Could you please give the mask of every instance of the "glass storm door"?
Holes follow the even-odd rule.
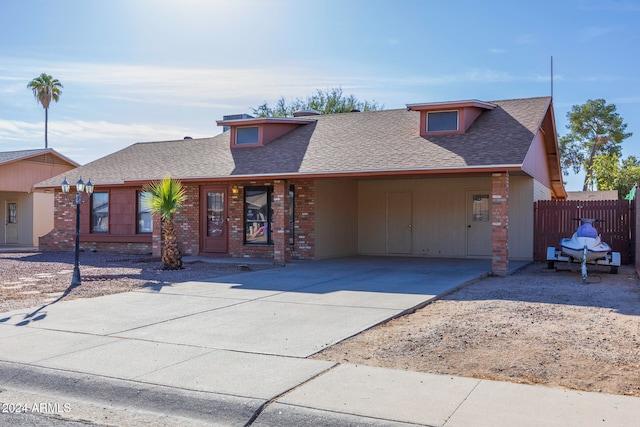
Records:
[[[202,252],[209,253],[227,253],[228,242],[227,221],[227,194],[226,187],[212,187],[202,187],[201,192],[201,225],[201,240]]]

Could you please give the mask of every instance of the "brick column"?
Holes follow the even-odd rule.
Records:
[[[508,273],[508,240],[509,218],[508,207],[509,185],[509,175],[507,171],[503,173],[492,173],[492,274],[499,276],[506,276]]]
[[[290,260],[289,230],[289,192],[287,180],[275,180],[273,191],[273,226],[272,235],[274,247],[273,258],[275,264],[283,265]]]

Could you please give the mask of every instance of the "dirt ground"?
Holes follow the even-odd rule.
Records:
[[[577,264],[557,266],[563,271],[548,270],[546,264],[533,264],[506,278],[490,277],[479,280],[428,305],[424,308],[380,325],[329,348],[313,357],[320,359],[424,372],[544,385],[615,394],[640,396],[640,282],[631,266],[622,266],[616,276],[601,267],[590,269],[588,282],[583,285]],[[215,264],[199,262],[185,264],[185,270],[163,271],[159,261],[150,258],[91,253],[81,253],[82,286],[69,288],[73,265],[73,255],[66,253],[0,253],[0,313],[54,303],[61,300],[92,297],[142,288],[158,289],[175,283],[240,273],[237,263]],[[270,264],[249,265],[250,270],[273,268]]]
[[[558,387],[614,394],[640,396],[640,283],[632,266],[621,266],[619,274],[613,275],[601,267],[591,267],[587,283],[583,284],[577,264],[571,264],[572,272],[564,262],[558,268],[565,271],[548,270],[546,264],[532,264],[507,278],[489,277],[475,282],[415,312],[380,325],[342,342],[314,356],[319,359],[407,370]]]

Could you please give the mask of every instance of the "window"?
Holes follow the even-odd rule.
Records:
[[[256,126],[252,126],[250,127],[240,127],[236,128],[236,136],[235,145],[241,145],[258,144],[259,128]]]
[[[472,220],[475,222],[489,222],[490,216],[489,195],[473,195],[472,216]]]
[[[273,216],[272,205],[272,197],[273,193],[271,187],[246,187],[244,195],[245,238],[245,244],[272,244],[272,220]]]
[[[427,132],[454,131],[458,131],[458,111],[446,111],[444,112],[429,112],[427,115]]]
[[[17,203],[13,202],[11,202],[7,204],[7,211],[8,209],[7,216],[7,223],[12,224],[16,224],[17,222]]]
[[[93,193],[91,200],[91,232],[96,233],[108,233],[109,199],[109,193],[105,192]]]
[[[146,233],[152,233],[152,227],[153,223],[151,209],[151,192],[145,192],[139,191],[137,194],[137,233],[143,234]]]

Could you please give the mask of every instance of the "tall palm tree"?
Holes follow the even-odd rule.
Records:
[[[159,181],[151,182],[144,186],[143,191],[151,192],[151,210],[153,214],[160,214],[162,221],[162,232],[164,240],[162,255],[163,268],[166,270],[177,270],[182,268],[182,255],[178,248],[173,219],[175,212],[179,210],[185,198],[185,190],[181,182],[172,178],[169,175]]]
[[[45,148],[48,148],[48,111],[51,100],[58,102],[63,86],[57,79],[53,79],[52,76],[42,73],[41,75],[33,79],[27,86],[27,88],[32,89],[36,101],[42,105],[45,110]]]

